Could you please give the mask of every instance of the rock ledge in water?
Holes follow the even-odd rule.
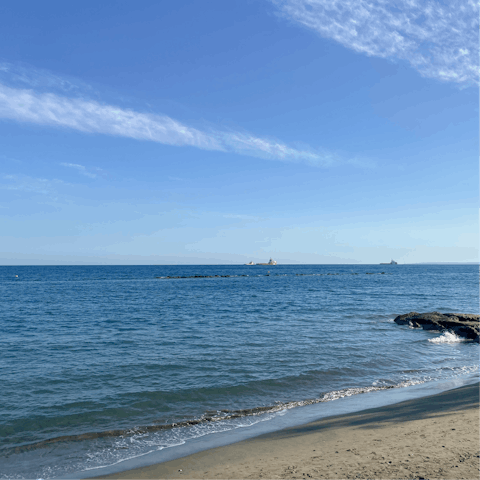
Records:
[[[451,313],[429,312],[425,313],[411,312],[407,314],[397,316],[393,321],[400,325],[408,325],[414,328],[422,328],[425,330],[447,330],[452,332],[461,337],[473,340],[475,342],[479,343],[480,335],[480,315],[473,314]]]

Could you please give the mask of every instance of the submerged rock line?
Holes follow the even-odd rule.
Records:
[[[271,274],[267,273],[262,275],[248,275],[244,274],[238,275],[201,275],[179,276],[156,276],[155,279],[162,279],[166,280],[171,279],[203,279],[210,278],[214,279],[221,278],[232,278],[249,277],[253,278],[260,277],[266,277],[273,276],[277,277],[298,276],[327,276],[350,275],[361,275],[358,273],[336,273],[314,274],[299,273],[293,274]],[[365,275],[385,275],[385,272],[366,272]]]

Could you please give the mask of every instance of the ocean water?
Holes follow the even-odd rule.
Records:
[[[50,478],[70,476],[81,478],[97,467],[117,465],[120,471],[124,461],[155,451],[173,449],[192,440],[273,420],[277,416],[310,404],[339,401],[343,397],[457,378],[478,379],[479,345],[463,341],[452,335],[395,325],[394,316],[412,311],[431,311],[479,313],[479,267],[466,265],[280,265],[276,266],[94,266],[0,267],[0,478]]]

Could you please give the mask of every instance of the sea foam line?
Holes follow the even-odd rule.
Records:
[[[192,427],[203,424],[212,424],[228,420],[257,416],[269,413],[275,413],[293,408],[332,401],[351,396],[371,392],[405,387],[422,383],[426,380],[409,380],[393,385],[358,387],[347,388],[328,392],[317,398],[286,402],[279,402],[273,405],[237,410],[224,409],[206,413],[195,419],[167,424],[142,426],[126,429],[119,429],[96,432],[90,432],[74,435],[60,436],[30,444],[3,449],[1,453],[20,453],[50,446],[60,442],[74,442],[101,439],[112,437],[123,438],[140,436],[152,433],[186,427]]]
[[[446,370],[450,371],[448,377],[455,377],[479,370],[478,365],[449,368],[442,367],[437,370],[437,375],[424,375],[417,378],[406,379],[390,385],[378,385],[389,380],[375,381],[371,386],[346,388],[327,392],[315,398],[296,401],[278,402],[273,405],[264,406],[247,409],[232,410],[226,409],[206,412],[196,419],[166,424],[142,426],[126,429],[120,429],[85,433],[76,435],[60,436],[30,444],[2,449],[1,454],[15,454],[47,447],[62,442],[93,440],[112,438],[125,439],[129,438],[133,441],[152,434],[168,431],[182,431],[186,428],[191,431],[198,427],[217,425],[222,422],[234,421],[241,418],[250,417],[259,417],[255,422],[267,420],[267,414],[277,414],[294,408],[328,402],[351,396],[367,393],[407,387],[422,384],[433,380],[437,380],[446,377],[438,374]],[[239,425],[231,425],[226,429],[239,428]],[[217,427],[207,433],[209,433],[216,433]],[[167,448],[175,445],[167,445],[161,448]],[[452,335],[444,338],[452,339]],[[445,343],[438,340],[436,343]]]
[[[323,394],[316,398],[301,401],[279,402],[274,405],[241,410],[220,410],[216,412],[207,412],[197,420],[166,425],[159,425],[126,430],[113,440],[113,444],[87,454],[88,459],[76,464],[69,461],[67,465],[62,464],[39,471],[35,477],[49,478],[56,477],[70,473],[105,468],[167,448],[175,447],[204,436],[252,426],[258,423],[270,420],[298,406],[304,406],[328,402],[360,394],[406,387],[425,383],[429,381],[438,379],[437,375],[404,380],[392,385],[380,385],[389,380],[380,380],[367,387],[356,387],[334,390]],[[457,376],[478,370],[478,365],[460,367],[460,373],[457,368],[448,369],[456,372]],[[26,450],[30,450],[48,445],[43,442],[28,446]],[[93,439],[102,439],[101,432],[93,432]],[[86,439],[84,435],[77,435],[77,441]],[[108,431],[104,437],[112,436],[113,431]],[[15,478],[11,476],[4,476],[0,474],[0,478]],[[120,452],[125,452],[125,456],[118,457]],[[52,440],[60,441],[60,437]],[[244,418],[240,423],[237,419]],[[165,438],[167,431],[171,432]]]

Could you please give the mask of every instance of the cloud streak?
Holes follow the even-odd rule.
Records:
[[[52,93],[40,93],[30,89],[15,88],[0,84],[0,118],[47,126],[67,128],[86,133],[103,134],[156,142],[168,145],[197,147],[206,150],[232,152],[257,157],[290,162],[301,162],[313,165],[330,165],[334,159],[333,155],[302,149],[295,149],[275,140],[260,138],[247,133],[237,132],[224,132],[216,130],[204,131],[188,126],[167,116],[139,112],[80,98],[72,98]]]
[[[92,178],[96,178],[96,174],[94,174],[88,171],[85,166],[79,164],[67,163],[62,162],[60,165],[63,166],[75,169],[76,170],[81,174],[88,177]]]
[[[2,179],[8,183],[0,183],[0,189],[14,191],[19,191],[35,193],[49,196],[56,195],[56,190],[59,185],[66,186],[67,184],[61,180],[55,179],[52,180],[43,178],[36,178],[24,175],[2,175]]]
[[[31,90],[13,88],[2,85],[0,89],[0,117],[19,121],[51,126],[61,126],[88,133],[98,133],[133,138],[139,140],[149,140],[171,145],[188,145],[211,150],[220,149],[220,145],[198,130],[187,127],[166,116],[146,114],[124,109],[109,105],[103,105],[96,101],[65,97],[51,93],[37,93]]]
[[[269,0],[278,7],[281,15],[293,21],[316,31],[323,37],[331,39],[354,51],[376,57],[405,60],[423,76],[460,84],[478,84],[479,76],[478,53],[478,2],[471,0],[445,2],[426,0],[401,0],[394,2],[386,0]]]

